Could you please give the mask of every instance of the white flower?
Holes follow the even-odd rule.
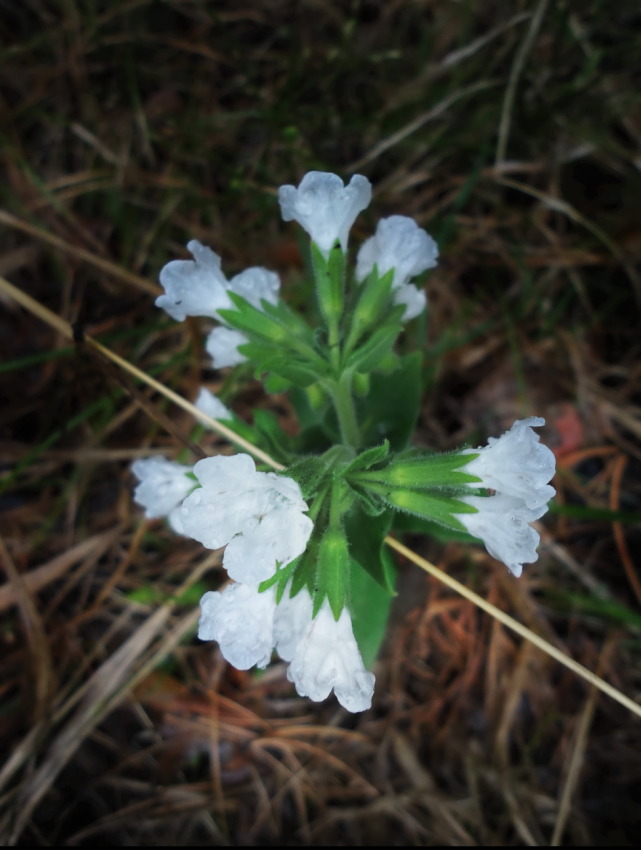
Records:
[[[405,311],[402,317],[402,321],[409,321],[419,315],[425,310],[427,303],[427,298],[425,292],[412,284],[405,284],[394,291],[394,304],[405,304]]]
[[[354,712],[363,711],[371,706],[375,677],[365,670],[353,633],[350,615],[346,607],[337,622],[334,617],[326,599],[316,618],[312,619],[313,602],[305,587],[293,599],[289,596],[291,585],[289,581],[280,602],[276,604],[276,585],[260,594],[256,585],[233,583],[220,592],[208,592],[202,597],[198,636],[202,640],[217,640],[226,660],[243,671],[254,665],[265,667],[269,662],[273,646],[284,661],[291,661],[287,676],[294,684],[299,695],[317,701],[326,699],[333,689],[337,700],[348,710]]]
[[[244,453],[229,457],[219,456],[200,460],[194,467],[194,472],[202,486],[185,499],[180,510],[180,518],[185,533],[211,549],[227,546],[222,562],[232,579],[249,584],[257,584],[272,576],[278,563],[285,566],[304,551],[313,527],[311,519],[304,513],[307,507],[297,483],[284,476],[256,471],[253,459]]]
[[[359,649],[353,634],[351,618],[347,609],[343,609],[337,622],[334,618],[329,603],[326,598],[315,619],[310,622],[304,635],[296,647],[287,676],[294,684],[299,695],[308,697],[315,701],[324,700],[333,689],[337,699],[347,710],[353,712],[364,711],[370,707],[375,683],[374,675],[365,670]]]
[[[191,240],[187,246],[195,260],[174,260],[165,265],[160,274],[160,283],[165,289],[165,294],[158,297],[154,303],[178,321],[182,321],[188,316],[206,316],[217,319],[219,309],[232,307],[227,291],[229,285],[221,270],[221,259],[213,251],[196,240]]]
[[[348,233],[358,213],[367,207],[371,198],[371,185],[368,179],[360,175],[354,175],[347,187],[337,175],[331,173],[312,171],[304,176],[298,188],[291,185],[280,186],[279,197],[282,216],[285,221],[296,220],[307,232],[326,258],[338,239],[344,252],[347,247]]]
[[[407,305],[403,320],[408,320],[420,314],[426,305],[425,293],[408,283],[410,279],[437,265],[438,248],[434,240],[410,218],[402,216],[393,216],[379,221],[375,234],[363,243],[357,257],[356,278],[361,281],[365,279],[376,265],[380,278],[390,271],[394,270],[392,286],[395,291],[395,303]]]
[[[198,409],[213,419],[223,421],[233,419],[233,414],[218,397],[206,388],[202,386],[194,403]]]
[[[266,667],[271,658],[273,643],[273,622],[276,605],[275,598],[275,586],[259,594],[257,587],[238,583],[229,584],[222,592],[206,592],[201,600],[201,616],[199,621],[198,636],[201,640],[218,640],[224,658],[237,669],[245,670],[255,665],[260,668]]]
[[[262,267],[251,267],[236,275],[230,282],[228,290],[241,296],[259,310],[263,310],[261,302],[263,300],[275,305],[278,300],[278,295],[280,288],[280,280],[277,274]]]
[[[229,284],[227,291],[236,293],[244,298],[256,308],[262,311],[262,300],[266,301],[272,304],[277,304],[280,280],[277,274],[261,267],[252,267],[235,276]],[[212,330],[206,341],[206,349],[212,358],[212,363],[215,368],[233,367],[247,361],[246,357],[237,350],[239,346],[249,341],[246,335],[237,330],[222,325]],[[234,309],[234,305],[230,301],[225,309]]]
[[[290,598],[290,590],[291,584],[288,584],[277,607],[274,620],[274,645],[281,658],[286,661],[291,661],[298,645],[304,636],[312,620],[313,603],[309,593],[305,587],[294,597]]]
[[[465,496],[457,498],[477,509],[478,513],[463,513],[454,515],[465,527],[470,534],[481,539],[490,555],[503,562],[516,577],[521,576],[523,563],[532,563],[538,559],[536,548],[540,539],[539,534],[528,523],[540,518],[547,511],[547,506],[543,504],[535,508],[528,507],[522,499],[500,493],[490,496]]]
[[[222,326],[213,329],[207,338],[205,348],[211,357],[214,368],[219,369],[238,365],[246,361],[246,357],[238,351],[238,346],[248,342],[247,337],[240,331]]]
[[[169,517],[192,489],[196,486],[194,480],[186,476],[193,471],[191,466],[186,466],[176,462],[167,460],[164,456],[157,456],[135,461],[132,466],[132,472],[138,478],[139,482],[134,491],[134,501],[145,509],[146,518]]]
[[[187,246],[195,259],[170,261],[160,272],[160,281],[165,289],[165,294],[158,297],[155,303],[179,322],[189,316],[203,316],[213,318],[224,323],[209,334],[206,347],[212,357],[214,368],[222,368],[238,365],[247,359],[238,352],[238,346],[248,341],[247,337],[239,331],[228,328],[218,311],[225,309],[232,310],[236,308],[229,296],[230,291],[240,295],[259,310],[263,309],[262,300],[276,305],[281,282],[277,274],[261,267],[252,267],[237,275],[228,282],[222,272],[220,257],[196,240],[191,240]]]
[[[555,472],[555,457],[550,449],[539,442],[539,435],[531,429],[545,425],[545,419],[538,417],[531,417],[527,419],[516,421],[508,431],[498,438],[488,438],[488,446],[467,450],[463,453],[479,453],[477,457],[470,461],[462,470],[481,479],[481,486],[493,489],[501,493],[521,499],[528,508],[535,509],[546,504],[555,494],[554,488],[548,484]]]

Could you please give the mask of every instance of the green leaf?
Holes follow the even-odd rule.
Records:
[[[253,418],[254,430],[258,439],[258,444],[263,447],[280,462],[287,462],[291,455],[292,440],[282,429],[275,414],[271,411],[257,408],[254,412]]]
[[[364,445],[376,445],[387,437],[393,450],[400,451],[405,449],[415,426],[420,408],[422,360],[420,351],[400,358],[399,367],[389,374],[371,373],[371,391],[367,398],[356,400],[357,413]]]
[[[365,668],[370,669],[377,657],[386,632],[392,599],[390,592],[371,576],[353,557],[350,563],[350,579],[351,597],[350,610],[354,635],[360,650]],[[390,551],[385,546],[381,551],[380,556],[383,563],[383,570],[388,576],[393,588],[395,578],[395,565]]]
[[[351,557],[359,563],[388,594],[395,595],[395,578],[394,571],[390,571],[388,562],[381,557],[384,545],[384,539],[388,533],[392,522],[392,512],[390,511],[375,517],[368,515],[356,504],[344,517],[344,525],[349,543]]]

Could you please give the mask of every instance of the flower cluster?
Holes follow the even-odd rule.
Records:
[[[344,252],[347,248],[349,230],[358,214],[368,206],[372,192],[370,181],[360,175],[353,176],[348,186],[344,186],[343,182],[337,175],[314,171],[306,174],[297,188],[291,185],[282,186],[279,190],[279,200],[284,221],[296,220],[307,232],[326,258],[337,240]]]
[[[262,301],[276,304],[281,282],[275,273],[260,267],[249,268],[228,281],[222,273],[220,257],[195,239],[186,245],[194,260],[172,260],[161,270],[160,281],[166,292],[156,299],[156,305],[180,322],[188,316],[201,316],[215,319],[222,323],[210,333],[206,342],[206,348],[211,357],[215,368],[234,366],[244,362],[245,358],[237,348],[248,340],[242,333],[225,325],[218,311],[235,308],[228,293],[235,293],[243,297],[258,309],[262,309]]]
[[[198,315],[218,322],[205,343],[215,368],[233,367],[249,359],[256,376],[269,375],[268,390],[287,391],[302,428],[297,450],[270,417],[255,415],[255,434],[291,464],[285,475],[259,471],[248,454],[208,457],[188,467],[160,457],[136,461],[132,469],[139,481],[134,496],[148,517],[167,517],[173,529],[211,549],[224,549],[222,561],[231,581],[223,590],[204,593],[198,637],[218,642],[224,657],[238,669],[267,666],[274,650],[289,666],[287,675],[299,694],[320,701],[332,692],[348,711],[363,711],[371,706],[375,678],[364,666],[376,655],[394,587],[393,567],[379,552],[396,511],[404,511],[459,532],[465,528],[518,577],[524,564],[536,560],[539,535],[530,524],[547,510],[555,459],[532,429],[545,423],[537,417],[518,421],[499,439],[490,438],[487,446],[441,455],[406,450],[416,419],[421,382],[419,355],[399,355],[394,347],[403,323],[419,316],[427,307],[427,295],[411,281],[438,264],[438,248],[432,237],[410,218],[393,216],[383,219],[358,251],[353,276],[348,274],[347,251],[350,228],[371,199],[372,186],[365,176],[355,174],[347,185],[337,175],[313,171],[298,184],[280,187],[279,200],[284,221],[296,220],[311,237],[310,268],[315,281],[318,327],[279,300],[279,276],[263,268],[250,268],[228,280],[222,272],[220,257],[195,239],[187,244],[194,259],[168,262],[159,275],[165,292],[155,302],[176,320]],[[231,421],[228,431],[250,430],[209,391],[202,388],[195,405],[214,419]],[[390,409],[389,422],[383,413],[382,398]]]
[[[192,470],[201,486],[184,499],[179,510],[179,520],[184,533],[211,549],[226,547],[222,564],[232,579],[240,582],[255,585],[272,577],[278,564],[285,566],[304,551],[313,527],[312,520],[304,513],[309,508],[302,498],[299,486],[290,478],[273,473],[257,472],[252,458],[244,453],[231,456],[215,456],[198,461]]]
[[[281,600],[277,602],[275,585],[260,593],[255,585],[233,583],[220,592],[207,592],[202,599],[198,635],[201,640],[218,640],[224,657],[238,669],[247,669],[253,666],[264,667],[269,663],[273,647],[283,660],[290,662],[287,678],[294,683],[298,694],[319,702],[328,697],[332,689],[339,702],[349,711],[358,712],[370,708],[374,685],[374,676],[365,670],[353,633],[349,611],[344,608],[337,622],[326,599],[314,619],[312,615],[312,598],[304,587],[295,597],[289,597],[289,584]]]
[[[438,258],[438,249],[435,241],[410,218],[402,216],[392,216],[380,221],[375,234],[363,243],[357,257],[356,276],[358,280],[363,280],[376,268],[380,277],[393,270],[394,303],[405,305],[404,321],[407,321],[419,315],[425,308],[427,302],[424,291],[409,283],[410,279],[435,266]]]
[[[551,450],[541,443],[539,436],[531,428],[543,426],[545,422],[540,416],[516,421],[508,431],[499,438],[489,438],[487,446],[463,451],[473,457],[464,467],[465,472],[478,478],[482,487],[495,491],[493,495],[487,496],[470,495],[461,497],[461,501],[477,509],[475,513],[464,513],[456,515],[471,535],[482,539],[489,553],[506,564],[514,575],[521,576],[522,564],[537,561],[536,548],[540,540],[539,534],[528,524],[538,519],[547,511],[547,503],[555,494],[554,488],[548,484],[555,472],[555,459]]]

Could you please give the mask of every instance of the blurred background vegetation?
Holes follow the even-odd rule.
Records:
[[[204,382],[249,420],[256,405],[276,412],[285,428],[296,426],[283,399],[209,370],[198,319],[178,326],[152,305],[159,269],[195,237],[220,252],[228,275],[254,264],[280,271],[286,298],[302,306],[309,298],[295,228],[280,221],[275,193],[311,169],[366,174],[375,186],[374,200],[351,234],[354,247],[384,214],[412,215],[439,241],[442,261],[428,279],[429,319],[408,331],[425,350],[425,398],[415,442],[442,450],[502,433],[516,417],[544,415],[545,440],[558,454],[557,501],[544,523],[539,561],[517,582],[481,549],[409,536],[408,544],[634,698],[640,691],[641,370],[640,365],[641,15],[637,1],[349,0],[3,0],[0,4],[1,275],[83,331],[89,333],[190,400]],[[0,294],[0,456],[2,662],[0,728],[5,758],[0,774],[2,842],[35,845],[314,845],[637,844],[640,823],[641,767],[639,720],[411,565],[400,562],[399,592],[377,673],[374,707],[351,717],[331,699],[320,705],[296,698],[278,662],[261,675],[230,669],[214,646],[194,639],[198,598],[224,579],[217,557],[144,517],[132,501],[131,460],[159,451],[182,458],[190,435],[208,454],[226,447],[210,433],[194,433],[191,419]]]

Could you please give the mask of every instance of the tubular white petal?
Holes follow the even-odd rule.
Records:
[[[540,442],[539,435],[531,429],[545,425],[545,420],[539,417],[532,417],[516,421],[508,431],[498,438],[488,438],[488,446],[468,450],[464,453],[478,453],[478,456],[465,465],[462,470],[481,479],[481,486],[493,489],[497,491],[523,500],[526,506],[533,509],[546,505],[555,494],[554,488],[548,484],[555,472],[555,457],[551,450]]]
[[[419,227],[413,219],[402,216],[393,216],[379,221],[375,234],[362,245],[357,258],[356,278],[361,281],[370,274],[375,265],[381,277],[391,270],[394,269],[393,288],[401,287],[411,279],[424,271],[437,265],[438,248],[432,237]]]
[[[406,309],[402,317],[403,321],[409,321],[422,313],[427,304],[427,298],[425,292],[412,284],[406,284],[398,287],[394,294],[394,304],[404,304]]]
[[[222,326],[213,329],[207,338],[205,347],[211,357],[214,368],[219,369],[235,366],[246,361],[246,357],[238,351],[238,346],[248,342],[247,337],[240,331]]]
[[[337,700],[348,710],[354,712],[364,711],[370,707],[374,688],[375,676],[365,670],[353,633],[350,615],[345,607],[337,622],[334,618],[329,603],[325,600],[320,610],[296,648],[288,673],[288,678],[293,681],[299,694],[315,701],[325,700],[333,688]]]
[[[261,301],[264,300],[274,305],[277,303],[280,286],[280,280],[277,274],[262,267],[252,267],[235,276],[229,284],[229,290],[240,295],[258,309],[262,309]]]
[[[312,171],[306,174],[297,188],[291,185],[281,186],[278,193],[282,216],[285,221],[296,220],[304,229],[327,258],[337,239],[346,251],[349,231],[358,213],[367,207],[371,199],[371,185],[368,179],[360,175],[354,175],[346,187],[340,177],[332,173]]]
[[[282,659],[290,662],[294,656],[296,648],[304,636],[312,621],[312,599],[306,588],[301,589],[299,593],[293,598],[289,596],[291,583],[286,588],[281,600],[277,606],[274,619],[274,643],[276,650]]]
[[[160,282],[166,293],[158,297],[155,303],[175,319],[182,322],[187,316],[206,316],[218,319],[218,310],[232,306],[227,293],[227,281],[221,270],[221,259],[213,251],[196,240],[191,240],[187,246],[195,260],[174,260],[165,265],[160,274]]]
[[[234,583],[228,586],[221,592],[208,592],[201,599],[201,616],[199,621],[198,636],[201,640],[218,640],[223,655],[228,662],[238,669],[245,670],[255,665],[263,669],[270,661],[273,643],[273,618],[276,605],[274,587],[260,594],[257,588],[247,585]]]
[[[257,472],[252,458],[244,454],[238,454],[230,457],[219,456],[199,461],[194,467],[194,472],[202,486],[182,502],[180,521],[185,533],[212,549],[227,546],[223,559],[223,564],[232,578],[243,583],[257,584],[273,575],[278,563],[285,565],[303,552],[313,528],[313,523],[305,513],[307,505],[302,499],[299,486],[290,479],[270,473]]]
[[[238,581],[259,583],[271,577],[274,573],[278,562],[282,567],[304,552],[313,527],[312,519],[300,513],[299,508],[273,505],[266,508],[266,512],[255,515],[231,540],[224,554],[223,564],[230,577]]]
[[[520,576],[523,564],[535,562],[538,558],[536,548],[540,539],[538,532],[528,524],[542,516],[548,510],[544,504],[536,508],[528,507],[523,500],[504,494],[498,493],[492,496],[466,496],[457,498],[477,509],[478,513],[463,513],[454,515],[465,527],[470,534],[481,539],[490,555],[503,562],[516,577]]]
[[[140,480],[134,491],[134,501],[145,509],[145,514],[147,518],[167,517],[180,503],[196,485],[192,478],[188,478],[187,474],[192,472],[192,467],[168,460],[161,455],[135,461],[132,465],[132,472]]]
[[[213,419],[223,421],[233,419],[233,414],[216,395],[206,388],[202,386],[194,403],[197,408],[209,416]]]

